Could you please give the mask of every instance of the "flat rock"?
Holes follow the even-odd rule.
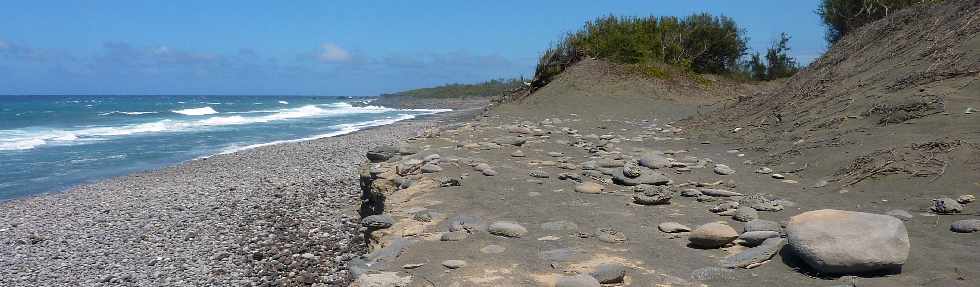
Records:
[[[962,195],[957,198],[957,202],[961,204],[968,204],[973,202],[977,199],[976,198],[974,195],[968,195],[970,194],[966,195]]]
[[[371,150],[366,153],[366,156],[370,162],[382,162],[386,161],[390,159],[394,156],[398,154],[398,148],[393,146],[384,146]]]
[[[975,232],[980,231],[980,219],[967,219],[965,220],[961,220],[951,223],[951,231],[959,233],[971,233]]]
[[[485,176],[495,176],[499,173],[497,171],[491,168],[487,168],[485,169],[484,169],[480,172]]]
[[[495,143],[501,145],[507,145],[520,146],[526,143],[527,139],[522,137],[512,136],[504,136],[493,139],[493,143]]]
[[[465,267],[467,264],[467,262],[463,260],[445,260],[440,264],[449,269],[457,269]]]
[[[488,227],[488,232],[495,235],[507,237],[518,238],[522,237],[528,234],[527,229],[521,225],[513,222],[505,221],[499,221],[492,224]]]
[[[736,171],[730,167],[726,165],[722,164],[716,164],[713,170],[716,174],[723,175],[731,175],[736,173]]]
[[[453,231],[444,233],[440,236],[440,241],[460,241],[464,240],[468,237],[468,233],[464,231]]]
[[[394,223],[394,219],[390,216],[386,214],[381,214],[379,215],[373,215],[365,217],[361,220],[361,225],[365,227],[372,228],[386,228],[391,227]]]
[[[782,229],[779,223],[770,220],[756,219],[758,220],[753,220],[745,223],[743,228],[743,232],[766,231],[770,231],[781,232]]]
[[[753,268],[760,265],[774,256],[783,246],[785,242],[785,239],[779,238],[769,238],[757,246],[743,251],[734,255],[727,257],[720,262],[722,267],[733,268]]]
[[[663,156],[655,154],[648,154],[650,155],[645,155],[641,157],[638,161],[639,165],[652,169],[658,169],[665,168],[670,166],[670,160]]]
[[[709,196],[716,197],[723,197],[742,196],[743,194],[729,190],[713,188],[703,188],[699,190],[702,194]]]
[[[766,239],[780,237],[780,233],[775,231],[752,231],[750,232],[746,232],[739,235],[738,239],[742,241],[741,245],[750,246],[756,246],[764,242]]]
[[[603,263],[593,268],[590,274],[595,279],[602,284],[608,284],[623,283],[627,270],[625,266],[621,264],[617,263]]]
[[[800,258],[816,271],[826,274],[855,274],[886,270],[896,270],[902,266],[908,258],[910,247],[909,237],[903,221],[890,216],[859,212],[826,209],[802,213],[791,218],[787,226],[788,241],[790,246]]]
[[[675,222],[665,222],[658,225],[658,229],[663,232],[668,233],[672,233],[687,232],[691,230],[691,228],[685,225]]]
[[[945,198],[934,199],[930,208],[930,210],[938,214],[953,214],[962,212],[963,206],[958,201],[947,197],[943,197]]]
[[[528,173],[528,175],[534,178],[549,178],[551,175],[549,173],[542,170],[530,170]]]
[[[555,287],[600,287],[601,285],[597,279],[592,277],[588,275],[578,274],[580,275],[568,276],[559,275],[555,282]]]
[[[520,150],[516,150],[510,154],[510,156],[515,157],[525,157],[525,153],[524,152]]]
[[[693,246],[701,248],[716,248],[724,246],[732,242],[738,237],[738,233],[731,227],[725,224],[719,223],[710,223],[699,226],[689,234],[689,240]]]
[[[443,168],[436,164],[430,163],[426,163],[428,164],[424,164],[421,168],[421,172],[424,173],[434,173],[439,172],[443,170]]]
[[[707,282],[726,282],[733,281],[739,279],[737,272],[731,269],[718,267],[703,267],[695,270],[691,272],[691,279],[696,281]]]
[[[623,169],[619,167],[616,171],[612,172],[613,180],[614,183],[625,186],[634,186],[643,184],[654,185],[663,185],[671,183],[671,179],[659,172],[651,170],[644,171],[640,176],[633,178],[627,176],[623,174]]]

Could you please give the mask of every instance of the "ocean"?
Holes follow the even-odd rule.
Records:
[[[0,201],[41,193],[63,190],[73,185],[133,172],[151,169],[217,154],[228,153],[283,142],[309,140],[346,134],[369,127],[385,125],[415,117],[449,111],[441,109],[396,109],[371,105],[368,98],[315,97],[310,96],[0,96]]]

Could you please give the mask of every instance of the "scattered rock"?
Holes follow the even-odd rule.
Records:
[[[525,153],[524,152],[520,150],[517,150],[510,154],[510,156],[515,157],[525,157]]]
[[[681,196],[688,197],[698,197],[703,195],[703,193],[697,189],[685,189],[681,191]]]
[[[733,268],[753,268],[758,266],[769,260],[771,258],[782,248],[785,242],[785,239],[779,238],[768,238],[761,244],[755,247],[743,251],[737,254],[727,257],[720,262],[722,267]]]
[[[457,231],[463,231],[469,233],[473,233],[477,231],[481,221],[479,217],[468,215],[458,215],[449,219],[447,223],[448,225],[448,229],[450,232]]]
[[[584,182],[575,186],[574,191],[581,193],[595,194],[602,193],[605,187],[595,182]]]
[[[671,183],[671,179],[658,172],[650,170],[641,174],[639,177],[631,178],[625,175],[622,169],[618,169],[612,173],[614,183],[625,186],[634,186],[642,184],[655,185],[663,185]]]
[[[962,195],[957,198],[957,202],[961,204],[968,204],[974,202],[976,199],[974,195]]]
[[[670,166],[670,162],[667,158],[660,155],[652,154],[648,155],[643,155],[638,161],[638,165],[646,167],[652,169],[658,169],[665,168]]]
[[[731,175],[736,173],[736,171],[728,166],[723,164],[716,164],[713,170],[716,174],[723,175]]]
[[[501,145],[507,145],[520,146],[526,143],[527,139],[522,137],[510,136],[503,136],[497,138],[493,140],[493,144],[494,143]]]
[[[638,177],[643,174],[642,173],[641,167],[637,165],[633,164],[626,164],[623,168],[623,175],[629,178],[634,178]]]
[[[691,228],[685,225],[675,222],[665,222],[658,225],[658,229],[663,232],[668,233],[672,233],[687,232],[691,230]]]
[[[654,187],[647,190],[645,192],[634,194],[633,199],[634,203],[642,205],[660,205],[669,204],[672,197],[670,190],[664,186],[660,186],[658,187]]]
[[[558,152],[548,152],[547,155],[551,157],[560,157],[564,156],[564,153]]]
[[[772,173],[774,174],[771,174],[771,177],[775,179],[785,179],[785,176],[781,174],[776,173]]]
[[[428,211],[421,211],[413,214],[413,220],[421,222],[431,222],[432,220],[432,213]]]
[[[530,170],[528,173],[529,176],[536,178],[549,178],[550,176],[550,174],[542,170]]]
[[[738,233],[731,227],[722,223],[709,223],[700,226],[693,230],[689,235],[689,240],[693,246],[701,248],[716,248],[724,246],[732,242],[738,237]]]
[[[827,274],[854,274],[885,270],[894,270],[901,267],[908,257],[910,246],[907,230],[901,221],[891,216],[867,213],[825,209],[803,213],[790,218],[787,229],[789,244],[800,258],[816,271]]]
[[[747,206],[741,206],[737,208],[733,216],[734,220],[743,222],[747,222],[758,219],[759,216],[757,210],[751,207]]]
[[[934,199],[930,208],[930,210],[938,214],[951,214],[958,213],[962,212],[963,207],[960,203],[955,200],[951,198],[946,197],[944,198]]]
[[[378,162],[384,162],[390,159],[398,153],[398,148],[391,146],[383,146],[376,149],[368,151],[366,155],[369,161],[377,163]]]
[[[608,284],[623,283],[627,270],[625,266],[621,264],[617,263],[605,263],[594,267],[590,274],[594,278],[601,284]]]
[[[488,232],[495,235],[507,237],[518,238],[525,236],[528,232],[526,228],[517,223],[505,221],[500,221],[492,224],[488,227]]]
[[[896,209],[897,210],[892,210],[885,213],[887,215],[892,216],[901,220],[906,221],[911,220],[914,216],[910,213],[904,210],[900,210]]]
[[[773,171],[771,168],[767,167],[760,167],[759,169],[755,170],[755,173],[765,174],[769,174],[773,172]]]
[[[563,276],[559,275],[555,282],[555,287],[599,287],[601,286],[598,280],[590,276],[579,274],[581,275],[567,276]]]
[[[430,163],[426,163],[428,164],[424,164],[421,168],[421,172],[424,173],[435,173],[439,172],[443,170],[443,168],[436,164]]]
[[[441,263],[444,267],[445,267],[449,269],[457,269],[465,267],[467,264],[467,262],[463,260],[446,260]]]
[[[959,233],[970,233],[980,231],[980,219],[967,219],[965,220],[961,220],[951,223],[951,231]]]
[[[624,233],[620,231],[609,228],[602,228],[597,230],[596,235],[597,239],[603,242],[610,243],[621,243],[626,241],[626,237]]]
[[[703,188],[699,190],[702,194],[714,197],[723,197],[742,196],[742,194],[737,192],[727,190],[723,189],[705,188]]]
[[[760,244],[767,239],[772,238],[780,237],[780,233],[776,231],[753,231],[749,232],[746,232],[739,235],[738,239],[741,240],[742,245],[749,246],[756,246]]]
[[[440,241],[460,241],[464,240],[468,237],[468,233],[464,231],[454,231],[450,232],[447,232],[442,234],[440,238]]]
[[[416,269],[425,265],[424,263],[416,263],[414,264],[406,264],[401,267],[404,269]]]
[[[781,232],[782,228],[781,228],[779,223],[772,221],[768,220],[756,219],[758,220],[753,220],[745,223],[743,230],[747,233],[757,231],[770,231]]]
[[[491,168],[488,168],[483,170],[482,169],[481,173],[486,176],[495,176],[498,174],[495,170]]]
[[[382,214],[380,215],[373,215],[365,217],[361,220],[362,226],[370,228],[386,228],[390,227],[395,223],[392,217],[386,214]]]
[[[691,279],[698,281],[705,282],[723,282],[732,281],[738,279],[738,274],[734,270],[726,268],[714,267],[706,267],[704,268],[697,269],[691,272]]]
[[[715,213],[720,213],[736,209],[739,207],[740,203],[735,201],[727,201],[722,203],[721,203],[713,207],[709,208],[709,211]]]

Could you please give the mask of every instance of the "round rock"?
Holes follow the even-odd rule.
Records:
[[[624,282],[624,279],[627,271],[625,266],[621,264],[617,263],[605,263],[597,266],[590,272],[590,275],[597,280],[600,284],[611,284],[620,283]]]
[[[708,223],[698,227],[691,232],[689,236],[689,241],[693,246],[703,248],[718,248],[726,245],[738,238],[738,233],[731,227],[722,223]]]

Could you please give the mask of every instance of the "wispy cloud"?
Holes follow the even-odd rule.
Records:
[[[325,43],[321,45],[321,49],[317,55],[317,59],[322,62],[331,63],[343,62],[347,62],[352,60],[352,56],[350,52],[333,43]]]

